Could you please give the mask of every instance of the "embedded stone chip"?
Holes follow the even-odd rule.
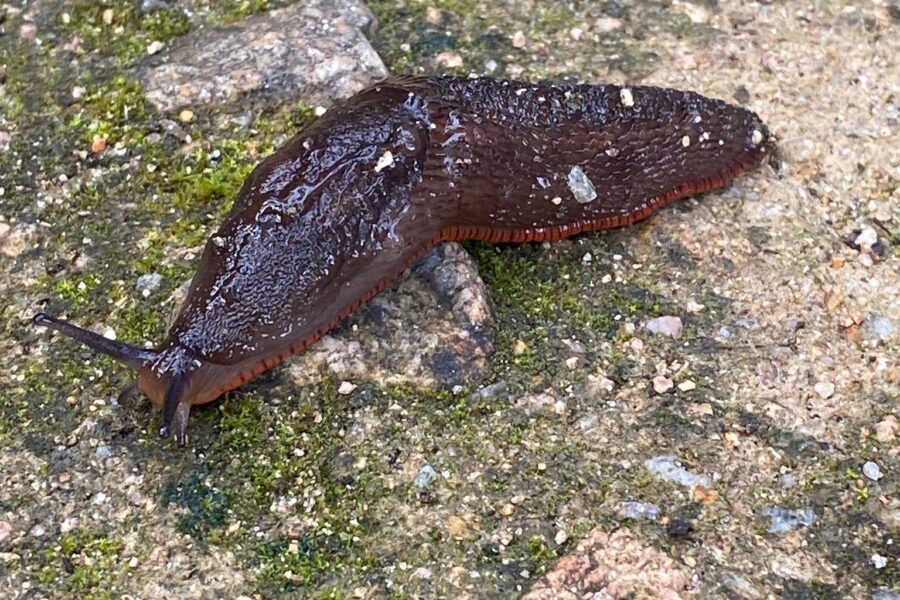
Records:
[[[634,100],[632,92],[629,88],[622,88],[620,91],[620,98],[621,104],[625,107],[630,107],[634,106]]]
[[[568,175],[568,185],[577,202],[581,204],[589,203],[597,198],[597,193],[592,182],[580,167],[576,165],[572,167]]]
[[[394,159],[393,153],[388,149],[378,160],[374,168],[376,173],[381,171],[386,168],[390,167],[393,163]]]

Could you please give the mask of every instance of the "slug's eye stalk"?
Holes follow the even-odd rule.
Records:
[[[148,369],[157,356],[155,351],[140,348],[114,340],[106,338],[100,335],[67,322],[50,316],[45,313],[37,313],[32,319],[33,324],[46,327],[59,332],[86,345],[93,350],[109,356],[119,362],[139,371]]]
[[[186,388],[186,376],[177,374],[171,381],[167,389],[163,407],[163,424],[158,431],[161,438],[166,438],[174,432],[176,442],[181,448],[187,445],[187,428],[190,410],[190,403],[183,401]]]

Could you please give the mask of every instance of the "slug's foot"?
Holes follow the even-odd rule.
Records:
[[[159,434],[161,438],[167,438],[173,433],[178,447],[183,447],[187,445],[188,438],[187,433],[187,429],[190,411],[190,404],[183,402],[178,404],[171,422],[165,423],[159,428]]]

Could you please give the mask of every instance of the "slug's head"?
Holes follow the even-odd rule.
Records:
[[[185,350],[176,346],[167,346],[160,350],[143,349],[118,341],[110,339],[43,313],[38,313],[31,319],[34,324],[55,330],[88,346],[93,350],[109,356],[121,363],[138,371],[137,387],[149,398],[154,405],[163,409],[163,423],[159,431],[161,437],[167,437],[173,433],[178,444],[182,446],[186,444],[187,438],[186,432],[190,407],[197,395],[197,383],[202,379],[211,379],[204,370],[202,361],[190,357]],[[134,392],[134,385],[128,387],[122,393]]]

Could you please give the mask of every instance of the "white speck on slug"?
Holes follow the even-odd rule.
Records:
[[[764,137],[763,133],[761,131],[754,129],[751,135],[751,143],[754,145],[759,145],[763,141]]]
[[[588,203],[597,198],[597,194],[592,182],[580,167],[576,165],[572,167],[568,175],[568,185],[578,203],[583,204]]]
[[[625,107],[630,107],[634,106],[634,100],[632,92],[629,88],[622,88],[620,91],[620,98],[621,104]]]
[[[562,198],[558,196],[551,198],[551,203],[557,206],[561,204],[562,202]]]
[[[681,142],[682,146],[686,148],[690,146],[691,142],[691,137],[686,135],[682,137]]]
[[[379,158],[373,170],[377,173],[388,167],[392,166],[394,160],[394,156],[392,152],[388,150]]]

